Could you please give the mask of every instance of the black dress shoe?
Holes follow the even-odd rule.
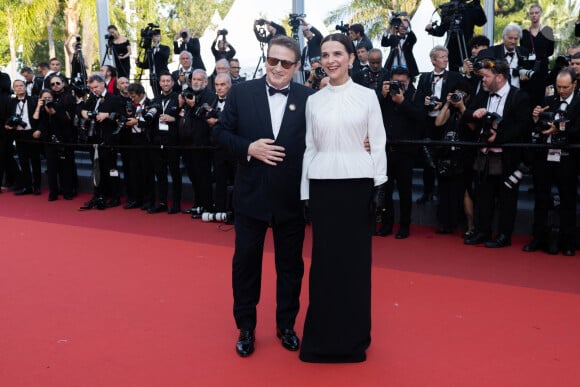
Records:
[[[485,244],[484,244],[486,248],[499,248],[506,247],[511,245],[511,241],[509,237],[507,235],[503,234],[499,234],[494,240],[485,242]]]
[[[145,203],[139,208],[144,211],[148,211],[150,209],[154,207],[152,203],[148,202]]]
[[[254,352],[254,344],[255,340],[254,331],[248,330],[240,330],[239,336],[236,345],[236,352],[242,357],[246,357]]]
[[[383,224],[379,230],[375,232],[375,235],[380,236],[386,236],[391,235],[393,230],[393,226],[389,224]]]
[[[533,252],[538,250],[542,247],[543,243],[540,239],[534,238],[529,243],[523,246],[522,251],[527,252]]]
[[[37,195],[41,195],[41,191],[40,187],[35,187],[33,190],[33,194],[39,196]]]
[[[396,239],[404,239],[408,238],[410,234],[409,229],[408,227],[400,227],[396,235],[395,236]]]
[[[566,243],[563,248],[562,251],[563,255],[566,256],[575,256],[575,247],[573,243]]]
[[[58,194],[56,194],[50,193],[48,197],[48,201],[56,201],[58,198]]]
[[[107,209],[108,208],[111,208],[116,207],[121,205],[120,199],[110,199],[106,204]]]
[[[33,193],[32,189],[28,188],[23,188],[14,192],[14,195],[18,196],[31,194]]]
[[[282,346],[287,349],[291,351],[296,351],[300,348],[300,343],[298,338],[294,330],[289,328],[283,329],[277,328],[277,337],[281,339]]]
[[[472,237],[467,238],[464,240],[464,244],[469,245],[475,245],[483,243],[488,241],[490,239],[489,238],[488,234],[480,232],[478,232],[471,236]]]
[[[170,214],[174,214],[182,212],[180,206],[176,206],[174,205],[167,211],[169,215]]]
[[[74,195],[72,194],[64,194],[63,197],[65,200],[72,200],[74,199]]]
[[[154,214],[164,212],[166,212],[168,209],[167,205],[165,203],[161,203],[156,206],[151,208],[147,211],[150,214]]]
[[[554,255],[558,254],[560,249],[559,248],[559,243],[558,238],[550,238],[550,239],[547,250],[546,252],[549,254]]]
[[[122,207],[125,209],[133,209],[140,208],[141,206],[141,204],[135,201],[131,201],[129,202]]]

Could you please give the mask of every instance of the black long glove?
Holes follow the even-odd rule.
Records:
[[[382,214],[384,213],[386,204],[386,190],[387,182],[374,187],[374,192],[372,201],[371,206],[371,214],[373,214],[379,223],[382,218]]]
[[[310,209],[309,200],[304,200],[302,201],[303,207],[303,216],[306,224],[310,224],[311,222],[311,216]]]

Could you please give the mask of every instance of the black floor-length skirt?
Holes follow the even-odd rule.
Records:
[[[373,192],[373,179],[343,179],[341,180],[310,180],[310,207],[312,220],[313,246],[309,282],[309,304],[306,317],[300,356],[302,361],[323,363],[360,362],[366,359],[365,351],[370,344],[371,316],[371,249],[373,226],[373,217],[369,210]]]

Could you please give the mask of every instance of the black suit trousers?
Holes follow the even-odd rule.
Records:
[[[387,154],[388,178],[386,189],[386,209],[383,221],[384,224],[392,225],[394,222],[394,207],[392,195],[396,184],[399,195],[400,213],[399,225],[409,226],[411,221],[412,197],[412,177],[415,155],[413,151],[388,150]]]
[[[157,192],[159,203],[168,203],[168,169],[172,179],[172,193],[173,205],[179,207],[181,202],[182,184],[182,176],[180,166],[179,150],[171,148],[171,149],[165,148],[161,149],[153,149],[152,154],[156,180],[157,182]]]
[[[183,160],[193,188],[195,197],[195,204],[211,211],[212,211],[213,207],[211,184],[211,168],[212,156],[211,152],[207,150],[189,149],[185,149],[182,154]]]
[[[491,234],[493,217],[496,207],[499,207],[499,212],[498,234],[504,234],[510,238],[513,231],[515,219],[517,211],[518,189],[509,189],[504,184],[506,177],[505,175],[494,176],[490,176],[486,174],[482,174],[476,177],[476,189],[475,193],[476,197],[476,207],[478,215],[478,221],[477,228],[479,232]]]
[[[543,240],[547,239],[549,231],[547,222],[548,218],[548,212],[552,205],[551,189],[552,184],[556,184],[560,198],[559,216],[560,218],[560,237],[562,242],[573,241],[576,225],[576,198],[577,194],[576,190],[577,176],[574,163],[575,159],[571,156],[562,156],[560,163],[547,161],[545,152],[536,156],[533,166],[533,176],[535,203],[534,210],[534,218],[533,233],[534,237]]]
[[[41,145],[37,143],[29,142],[33,140],[32,134],[33,130],[28,130],[24,131],[18,131],[15,133],[16,141],[16,146],[21,173],[20,176],[20,186],[23,188],[40,188],[41,184],[41,163],[40,159],[41,151]]]
[[[268,222],[256,219],[237,212],[235,216],[235,228],[236,232],[235,249],[232,272],[234,301],[233,312],[238,329],[254,330],[256,326],[256,307],[260,299],[263,251]],[[298,217],[282,223],[272,222],[275,253],[275,264],[277,277],[276,288],[276,325],[282,329],[294,327],[296,316],[299,310],[299,299],[304,269],[302,251],[305,228],[303,217]]]
[[[74,152],[72,148],[64,148],[52,143],[50,143],[45,145],[45,151],[47,167],[48,184],[51,195],[57,195],[60,191],[67,196],[72,196],[73,190],[74,168],[75,170]]]

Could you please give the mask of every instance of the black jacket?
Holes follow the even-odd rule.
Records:
[[[417,64],[413,54],[413,48],[417,41],[416,35],[411,30],[407,35],[402,47],[402,55],[405,59],[406,65],[412,78],[418,75],[419,72]],[[396,35],[391,34],[387,36],[383,36],[381,42],[381,47],[391,47],[389,54],[386,60],[384,67],[389,70],[392,68],[394,61],[398,54],[399,48],[399,42],[400,38]]]
[[[192,65],[193,69],[201,69],[206,70],[201,56],[200,49],[200,43],[198,38],[190,38],[186,43],[182,42],[180,45],[177,41],[174,41],[174,54],[179,55],[183,51],[189,51],[192,55]]]

